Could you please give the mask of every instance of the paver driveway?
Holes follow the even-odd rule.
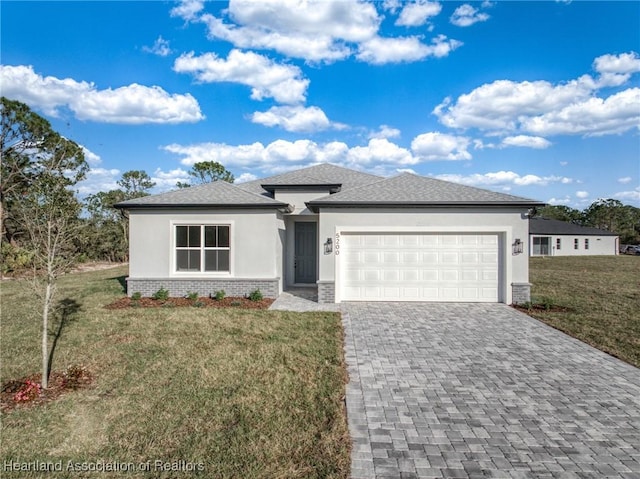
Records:
[[[394,477],[536,477],[617,477],[640,478],[640,370],[596,350],[504,305],[401,303],[347,303],[342,306],[346,337],[346,351],[350,380],[347,389],[347,412],[353,441],[352,474],[353,478]]]

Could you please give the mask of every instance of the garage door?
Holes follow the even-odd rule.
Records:
[[[497,302],[499,298],[499,240],[497,234],[384,234],[342,233],[341,238],[339,266],[341,299],[347,301],[424,301]]]

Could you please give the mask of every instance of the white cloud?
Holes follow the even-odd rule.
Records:
[[[571,203],[571,199],[568,195],[564,198],[554,198],[556,197],[550,198],[547,202],[548,204],[553,205],[567,205]]]
[[[462,184],[473,186],[500,186],[505,185],[528,186],[545,186],[551,183],[571,183],[573,180],[569,178],[556,176],[555,175],[543,177],[531,174],[521,175],[512,171],[500,171],[496,172],[491,172],[483,174],[460,175],[454,174],[448,174],[438,175],[437,178]]]
[[[634,129],[640,130],[640,88],[631,88],[610,96],[606,99],[598,98],[590,98],[586,100],[568,105],[556,111],[552,111],[538,116],[526,119],[522,123],[522,129],[539,135],[577,134],[589,136],[599,136],[620,133]]]
[[[67,107],[81,120],[109,123],[129,124],[194,122],[204,119],[197,101],[189,94],[170,94],[158,86],[150,87],[134,84],[113,89],[98,90],[94,84],[83,81],[79,82],[70,78],[60,79],[50,76],[44,77],[35,73],[32,66],[12,66],[0,65],[0,79],[4,96],[23,102],[52,116],[59,116],[60,108]]]
[[[255,100],[261,100],[266,97],[272,97],[278,102],[290,104],[304,102],[309,81],[302,78],[302,72],[298,67],[291,65],[278,64],[266,57],[252,52],[245,52],[235,49],[229,52],[227,59],[220,58],[214,53],[206,53],[198,57],[192,52],[182,55],[174,62],[174,71],[182,73],[190,73],[199,81],[208,83],[217,82],[233,82],[243,84],[252,88],[251,98]]]
[[[461,41],[450,39],[443,35],[439,35],[433,38],[431,44],[426,44],[421,42],[420,37],[416,36],[391,38],[389,37],[375,37],[367,41],[360,44],[358,54],[355,56],[360,60],[369,63],[379,65],[390,63],[396,63],[417,61],[430,57],[434,57],[439,58],[447,56],[452,51],[462,45]]]
[[[410,145],[413,152],[419,159],[424,161],[445,160],[470,160],[472,157],[468,150],[470,141],[469,138],[434,132],[430,132],[416,136]]]
[[[86,178],[77,184],[77,189],[80,196],[85,196],[103,191],[108,191],[118,189],[117,181],[120,177],[120,170],[116,169],[108,169],[97,167],[91,167],[87,173]]]
[[[561,161],[560,164],[562,166],[567,166],[569,163],[566,161]]]
[[[90,166],[93,167],[99,165],[102,161],[99,155],[96,154],[84,146],[80,145],[83,151],[85,159]]]
[[[242,173],[239,177],[235,178],[235,179],[234,183],[239,184],[239,183],[243,183],[251,181],[258,179],[258,178],[255,174],[244,172],[246,173]]]
[[[424,25],[430,17],[436,16],[441,12],[442,8],[441,4],[437,2],[431,2],[427,0],[417,0],[411,3],[407,3],[404,7],[395,23],[396,25],[405,26],[410,26],[414,27]]]
[[[306,107],[302,106],[275,106],[264,112],[255,112],[251,118],[252,122],[271,127],[280,127],[287,131],[294,132],[315,132],[325,130],[330,128],[339,129],[344,129],[345,125],[338,123],[330,122],[323,110],[315,106]]]
[[[144,46],[143,49],[144,51],[160,56],[165,57],[171,54],[172,50],[170,49],[168,41],[159,36],[151,47]]]
[[[397,145],[389,141],[385,138],[372,138],[366,146],[358,146],[350,148],[348,152],[347,159],[349,165],[364,165],[372,163],[389,163],[395,165],[407,165],[419,163],[418,161],[408,150]]]
[[[501,143],[501,147],[507,147],[511,146],[520,147],[524,147],[536,149],[545,149],[549,147],[552,143],[544,138],[540,137],[531,136],[523,135],[513,136],[504,138]]]
[[[370,133],[368,137],[369,139],[374,138],[387,138],[387,139],[400,137],[401,133],[399,129],[394,128],[387,125],[380,125],[379,129]]]
[[[170,12],[171,16],[183,18],[186,21],[193,21],[197,19],[197,14],[203,10],[204,6],[204,0],[182,0],[179,5],[173,8]]]
[[[623,200],[640,201],[640,187],[638,187],[631,191],[625,191],[614,194],[614,197]]]
[[[461,27],[467,27],[479,22],[487,21],[490,18],[488,14],[480,12],[480,11],[469,4],[463,4],[456,9],[450,18],[450,22],[454,25]]]
[[[399,10],[402,5],[401,1],[399,0],[383,0],[382,4],[382,8],[387,11],[389,11],[394,14]]]
[[[345,43],[357,43],[373,37],[378,30],[381,20],[373,4],[365,2],[329,2],[322,0],[266,0],[258,2],[248,0],[232,1],[226,13],[234,23],[226,23],[221,19],[209,14],[204,15],[200,18],[208,27],[210,37],[227,40],[239,48],[272,49],[290,57],[302,58],[309,61],[333,61],[345,58],[351,54],[351,48]]]
[[[617,180],[619,183],[624,184],[630,183],[632,181],[632,177],[626,176],[628,177],[622,177]]]
[[[593,63],[593,69],[600,73],[599,86],[618,86],[627,82],[633,73],[640,72],[640,56],[635,52],[631,52],[618,55],[607,54],[596,58]]]
[[[152,181],[156,183],[154,190],[157,191],[164,191],[175,188],[178,181],[188,182],[190,178],[187,171],[181,168],[178,168],[164,172],[161,168],[157,168],[151,176]]]
[[[630,130],[640,128],[640,111],[637,107],[640,101],[640,89],[636,87],[616,92],[605,98],[597,97],[597,91],[604,86],[620,85],[628,80],[631,74],[638,71],[640,59],[635,52],[625,54],[600,56],[594,62],[594,68],[601,76],[596,78],[586,75],[564,83],[553,84],[546,81],[530,81],[516,82],[508,80],[498,80],[481,86],[468,93],[461,95],[455,100],[447,98],[432,111],[442,123],[451,128],[464,129],[475,128],[485,131],[490,135],[506,135],[517,133],[542,137],[562,134],[592,136],[623,133]],[[617,75],[614,82],[612,75]]]
[[[577,198],[583,199],[588,198],[589,194],[587,191],[577,191],[575,194]]]

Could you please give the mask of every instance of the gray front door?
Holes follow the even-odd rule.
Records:
[[[295,283],[316,283],[317,245],[317,224],[310,222],[295,222],[295,251],[294,266],[295,272],[294,279]]]

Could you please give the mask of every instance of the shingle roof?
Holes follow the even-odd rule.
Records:
[[[613,232],[592,227],[586,227],[571,223],[558,220],[539,217],[529,219],[529,230],[530,234],[566,235],[578,235],[601,236],[619,236]]]
[[[408,173],[404,173],[395,177],[384,179],[374,183],[340,192],[332,195],[319,198],[308,203],[309,207],[316,208],[320,206],[377,206],[388,205],[392,206],[447,205],[516,205],[527,206],[542,205],[543,203],[534,200],[458,184]]]
[[[381,177],[366,173],[361,172],[327,163],[321,164],[249,182],[239,184],[238,187],[257,194],[266,194],[261,185],[309,185],[332,184],[341,184],[343,190],[352,188],[372,183],[381,180]]]
[[[119,208],[146,207],[159,207],[163,206],[180,207],[207,206],[230,207],[282,208],[288,206],[287,204],[273,199],[243,190],[232,184],[222,181],[218,181],[210,183],[154,195],[125,201],[114,205]]]

